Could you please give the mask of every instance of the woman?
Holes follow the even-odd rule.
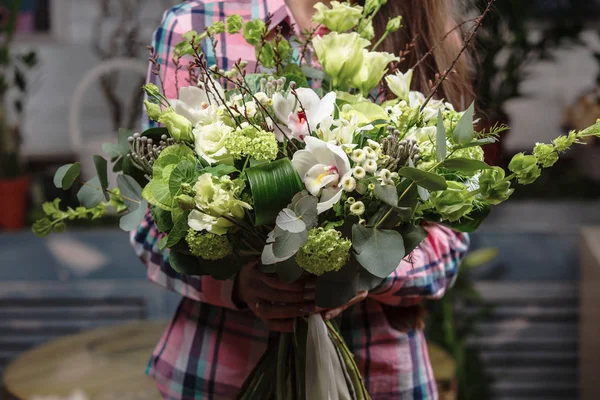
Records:
[[[255,265],[245,265],[234,280],[218,281],[208,277],[190,277],[177,274],[157,247],[157,231],[149,215],[137,232],[132,234],[132,242],[138,254],[147,265],[149,279],[181,294],[183,298],[173,319],[157,347],[149,366],[149,372],[165,399],[234,399],[244,381],[264,352],[270,340],[282,331],[289,331],[294,317],[320,311],[327,318],[336,318],[346,341],[353,352],[373,400],[438,398],[423,334],[419,328],[418,303],[424,298],[440,298],[453,281],[460,261],[468,246],[468,237],[440,226],[429,226],[427,240],[379,286],[370,292],[361,293],[347,305],[335,310],[315,310],[314,305],[314,286],[299,284],[286,285],[259,272]],[[176,98],[176,68],[171,60],[174,48],[188,30],[203,31],[206,26],[231,14],[239,13],[246,19],[272,15],[272,28],[309,28],[315,0],[273,0],[195,0],[186,2],[169,10],[155,36],[155,47],[161,66],[160,72],[168,98]],[[405,28],[384,42],[385,51],[397,53],[412,42],[406,65],[412,65],[455,25],[449,0],[389,0],[375,22],[377,32],[383,32],[389,16],[403,15]],[[458,34],[445,41],[417,70],[416,88],[425,91],[428,80],[448,67],[460,49],[460,40]],[[204,50],[209,60],[217,58],[225,69],[237,59],[253,60],[255,51],[238,35],[230,37],[222,35],[214,55],[212,48]],[[441,96],[458,105],[465,104],[469,95],[465,60],[460,60],[451,79],[443,85]],[[183,82],[188,73],[182,68],[178,82]],[[272,305],[272,301],[285,302],[285,305]],[[157,84],[158,78],[150,75],[150,80]]]

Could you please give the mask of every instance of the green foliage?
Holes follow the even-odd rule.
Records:
[[[398,266],[405,255],[404,241],[400,233],[392,230],[381,230],[356,224],[353,226],[352,235],[352,241],[356,259],[369,273],[380,278],[384,278],[390,275]]]
[[[80,204],[84,207],[89,208],[93,208],[97,206],[101,203],[105,201],[109,201],[111,197],[105,196],[103,188],[102,190],[100,179],[97,177],[95,177],[85,183],[80,189],[77,194],[77,198]]]
[[[64,165],[57,170],[54,176],[54,185],[58,188],[65,190],[70,189],[79,176],[81,171],[81,166],[79,162],[76,163]]]
[[[245,38],[246,42],[253,46],[258,46],[262,41],[263,36],[266,31],[266,25],[262,20],[258,19],[254,19],[245,23],[243,29],[243,37]]]
[[[420,186],[430,191],[441,191],[447,189],[448,185],[446,181],[442,176],[432,173],[415,168],[409,167],[404,167],[398,171],[400,176],[405,177],[411,180]]]
[[[138,183],[131,176],[121,174],[117,178],[117,183],[124,202],[129,212],[120,218],[120,226],[123,231],[130,231],[136,229],[142,221],[146,212],[148,205],[147,201],[142,198],[142,189]]]
[[[466,173],[470,173],[492,168],[484,162],[475,159],[465,158],[450,158],[441,163],[439,166],[451,170]]]
[[[70,207],[65,210],[60,210],[60,198],[53,201],[44,203],[42,207],[45,217],[35,221],[32,227],[32,232],[39,237],[46,237],[53,231],[57,233],[63,233],[66,229],[65,221],[72,221],[77,219],[81,220],[88,219],[98,219],[105,215],[106,211],[106,207],[102,202],[93,208],[79,207],[74,209]]]
[[[474,103],[472,103],[468,109],[463,114],[453,132],[453,138],[456,143],[460,145],[464,145],[468,144],[472,142],[474,138],[474,129],[473,125],[474,115]]]
[[[533,183],[541,174],[541,170],[537,163],[538,163],[537,158],[533,155],[525,155],[524,153],[520,153],[515,155],[509,164],[508,168],[515,174],[517,178],[519,183],[525,185]]]
[[[185,238],[192,254],[205,260],[220,260],[228,256],[233,252],[233,248],[232,244],[226,235],[218,235],[208,232],[197,232],[191,229],[189,229]]]

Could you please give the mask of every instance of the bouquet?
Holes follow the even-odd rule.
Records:
[[[365,7],[334,1],[328,6],[317,4],[314,19],[328,32],[320,36],[314,30],[299,36],[268,35],[267,23],[260,20],[245,21],[237,14],[200,32],[189,32],[177,47],[175,63],[188,62],[188,84],[179,88],[179,99],[168,99],[159,86],[145,85],[147,114],[161,126],[138,133],[120,132],[118,143],[103,146],[118,175],[116,188],[108,188],[107,158],[94,156],[98,176],[83,183],[79,178],[80,167],[77,163],[64,166],[57,171],[53,183],[66,190],[76,183],[81,185],[77,196],[81,207],[61,209],[58,199],[43,206],[46,217],[36,222],[32,230],[41,236],[64,231],[68,220],[103,217],[111,207],[120,215],[120,227],[127,231],[136,229],[149,206],[156,225],[164,235],[157,246],[169,251],[170,265],[179,273],[231,279],[243,264],[260,258],[262,270],[289,283],[309,275],[316,278],[316,306],[329,309],[346,303],[361,290],[371,290],[392,272],[427,236],[422,223],[440,223],[462,232],[473,232],[489,214],[492,207],[509,199],[516,183],[530,184],[557,161],[560,154],[590,135],[600,136],[600,123],[534,147],[533,154],[517,154],[509,164],[510,173],[485,164],[482,147],[493,142],[505,127],[499,126],[485,133],[474,130],[474,106],[461,113],[451,104],[433,97],[451,68],[441,75],[427,94],[411,90],[412,69],[402,71],[400,56],[375,50],[386,36],[401,28],[401,17],[390,18],[384,35],[376,40],[371,21],[382,3],[368,0]],[[241,394],[242,399],[271,398],[290,399],[369,398],[356,364],[333,322],[316,315],[296,320],[294,334],[282,334],[277,345],[269,349],[248,379]],[[256,50],[256,66],[240,59],[230,70],[209,63],[202,49],[215,44],[217,34],[242,35]],[[481,18],[465,42],[464,51],[481,23]]]

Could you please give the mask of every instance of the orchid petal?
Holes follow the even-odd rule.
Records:
[[[320,197],[321,202],[317,206],[317,212],[320,214],[332,208],[335,204],[339,202],[341,198],[343,192],[341,188],[326,188],[322,190],[321,199]]]
[[[306,150],[300,150],[295,153],[292,160],[292,164],[300,176],[302,179],[314,165],[319,163],[318,161],[310,151]]]

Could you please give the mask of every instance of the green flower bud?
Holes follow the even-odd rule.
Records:
[[[59,222],[54,225],[53,229],[55,233],[63,233],[66,231],[67,227],[65,223],[63,222]]]
[[[217,21],[212,24],[212,26],[208,27],[208,32],[210,35],[214,35],[224,33],[226,29],[225,28],[225,23],[222,21]]]
[[[392,33],[399,30],[402,26],[402,16],[398,16],[389,20],[386,28],[386,32],[388,33]]]
[[[348,3],[341,3],[337,1],[332,1],[330,4],[331,8],[322,3],[317,3],[314,7],[317,11],[313,16],[312,21],[324,25],[329,31],[334,32],[343,33],[351,29],[357,25],[362,15],[363,8],[356,5],[351,5]]]
[[[577,135],[575,131],[573,131],[568,134],[568,136],[561,136],[555,139],[553,142],[558,152],[562,152],[567,150],[575,143],[577,139]]]
[[[553,145],[547,144],[537,143],[533,151],[533,155],[537,158],[537,162],[544,168],[548,168],[554,165],[558,161],[559,157],[558,153]]]
[[[244,24],[243,31],[243,36],[250,45],[255,46],[259,45],[261,43],[263,34],[266,29],[266,25],[262,20],[258,19],[254,19],[249,21]]]
[[[176,200],[180,208],[184,210],[190,210],[194,209],[195,205],[195,201],[194,198],[188,195],[183,194],[183,195],[176,196],[174,199]]]
[[[359,33],[360,37],[370,41],[375,37],[375,33],[373,25],[372,20],[368,20],[365,19],[361,20],[358,26],[357,31]]]
[[[308,272],[318,276],[322,275],[327,272],[336,271],[340,270],[348,261],[350,257],[350,249],[352,245],[350,240],[342,238],[341,233],[333,229],[327,230],[319,228],[309,230],[308,241],[296,254],[296,261],[301,268]]]
[[[439,192],[433,192],[430,199],[431,203],[442,219],[451,222],[456,221],[470,213],[473,208],[473,198],[470,194],[467,188],[463,183],[452,181],[447,181],[448,187],[446,190]]]
[[[149,118],[154,121],[158,121],[160,118],[163,112],[161,106],[158,104],[150,102],[146,100],[144,102],[147,113]]]
[[[148,96],[152,98],[159,97],[161,93],[159,87],[154,84],[150,83],[143,85],[143,90],[145,91]]]
[[[233,248],[232,244],[226,235],[219,235],[208,232],[199,232],[189,229],[186,237],[186,241],[193,255],[208,260],[219,260],[228,256],[233,252]]]
[[[243,19],[240,15],[236,14],[232,15],[227,18],[227,30],[229,34],[237,34],[242,29],[243,25]]]
[[[162,114],[158,121],[159,123],[164,125],[168,130],[170,135],[173,139],[178,140],[192,142],[194,141],[194,137],[192,133],[193,126],[191,122],[186,118],[178,114],[173,111],[167,111]]]
[[[489,204],[496,205],[506,201],[514,191],[511,187],[511,181],[504,181],[505,175],[505,171],[499,167],[492,167],[494,168],[484,170],[479,177],[479,183],[481,194]]]
[[[32,230],[35,235],[39,237],[45,237],[49,236],[52,231],[52,223],[49,218],[44,218],[39,220],[35,221],[32,227]]]
[[[541,174],[541,170],[537,164],[537,158],[532,155],[525,155],[524,153],[520,153],[515,155],[509,164],[509,170],[516,174],[519,183],[524,185],[533,183]]]

